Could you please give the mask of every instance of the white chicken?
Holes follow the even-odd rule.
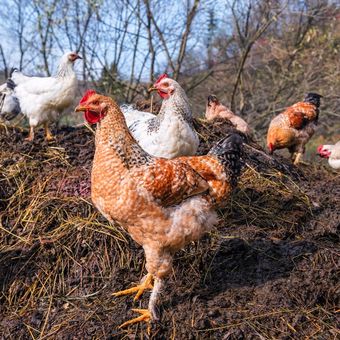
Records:
[[[12,73],[11,77],[8,81],[8,86],[13,88],[14,92],[13,95],[18,99],[22,113],[29,119],[30,131],[27,140],[32,141],[34,138],[34,128],[43,124],[45,129],[45,135],[47,140],[52,140],[53,136],[49,129],[48,124],[53,121],[67,108],[72,105],[75,98],[77,87],[77,78],[73,68],[74,61],[81,58],[76,52],[68,52],[63,55],[60,61],[56,75],[51,77],[30,77],[23,74],[15,69]]]
[[[340,142],[339,140],[336,144],[332,145],[320,145],[317,150],[317,151],[320,156],[320,157],[328,159],[328,162],[331,167],[338,170],[340,169]]]
[[[163,100],[159,114],[155,115],[151,113],[139,111],[130,106],[122,106],[121,109],[125,117],[129,129],[133,136],[144,150],[155,157],[161,157],[170,159],[180,156],[187,156],[196,154],[199,143],[199,139],[193,125],[192,113],[189,101],[182,87],[174,80],[163,74],[157,80],[154,85],[149,91],[156,90]]]

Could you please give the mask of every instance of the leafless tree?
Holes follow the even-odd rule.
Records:
[[[167,72],[181,83],[191,99],[195,112],[202,113],[207,94],[214,93],[235,111],[251,121],[257,131],[262,134],[272,116],[289,104],[300,99],[303,93],[312,90],[326,94],[325,107],[328,116],[323,121],[325,130],[330,131],[335,129],[330,117],[335,117],[339,105],[340,71],[340,62],[337,54],[340,49],[340,7],[336,2],[321,0],[256,0],[252,1],[198,0],[77,0],[35,0],[29,1],[3,0],[0,25],[0,71],[7,76],[10,67],[15,66],[30,74],[52,74],[62,53],[68,50],[79,50],[84,59],[81,65],[81,89],[92,86],[121,101],[132,102],[147,96],[146,88],[159,73]]]
[[[235,110],[235,99],[236,93],[241,84],[244,67],[250,52],[255,43],[263,34],[274,21],[278,19],[278,15],[282,12],[282,7],[277,7],[277,5],[271,1],[260,0],[255,2],[249,1],[241,4],[235,0],[231,5],[231,9],[234,26],[234,36],[240,50],[240,56],[237,63],[237,69],[230,101],[232,110]],[[244,104],[244,98],[241,90],[240,103],[240,110],[242,111]]]

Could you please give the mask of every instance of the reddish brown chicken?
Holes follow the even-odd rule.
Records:
[[[173,254],[190,242],[198,239],[217,222],[216,206],[223,204],[230,195],[232,190],[236,186],[241,167],[242,142],[240,136],[233,134],[216,144],[206,156],[179,157],[171,160],[151,156],[140,147],[130,133],[125,122],[123,114],[117,104],[110,98],[98,94],[89,90],[82,99],[76,110],[85,112],[85,118],[92,123],[97,122],[96,139],[96,146],[91,179],[92,200],[100,212],[110,221],[116,221],[127,230],[133,239],[142,246],[145,252],[147,275],[138,286],[114,294],[115,296],[136,293],[135,300],[148,288],[152,289],[148,309],[136,310],[140,316],[123,324],[122,326],[141,321],[149,321],[157,318],[155,307],[156,298],[164,278],[171,272]]]
[[[294,164],[298,164],[302,155],[305,151],[305,146],[316,130],[319,114],[320,101],[321,95],[314,93],[308,93],[303,102],[299,102],[288,108],[282,113],[277,116],[271,121],[267,135],[267,145],[270,153],[272,154],[275,150],[280,149],[287,148],[291,154]]]

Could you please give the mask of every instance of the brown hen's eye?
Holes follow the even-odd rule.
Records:
[[[162,86],[167,87],[170,85],[166,82],[162,84]]]
[[[98,101],[95,101],[91,104],[96,105],[100,104],[99,103]]]

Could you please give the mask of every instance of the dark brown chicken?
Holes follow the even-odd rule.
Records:
[[[319,114],[320,99],[322,96],[316,93],[308,93],[303,102],[299,102],[289,107],[285,111],[274,118],[270,124],[267,135],[267,145],[270,153],[272,154],[275,150],[280,149],[287,148],[291,154],[294,164],[298,164],[302,155],[305,151],[305,146],[306,144],[315,132]]]

